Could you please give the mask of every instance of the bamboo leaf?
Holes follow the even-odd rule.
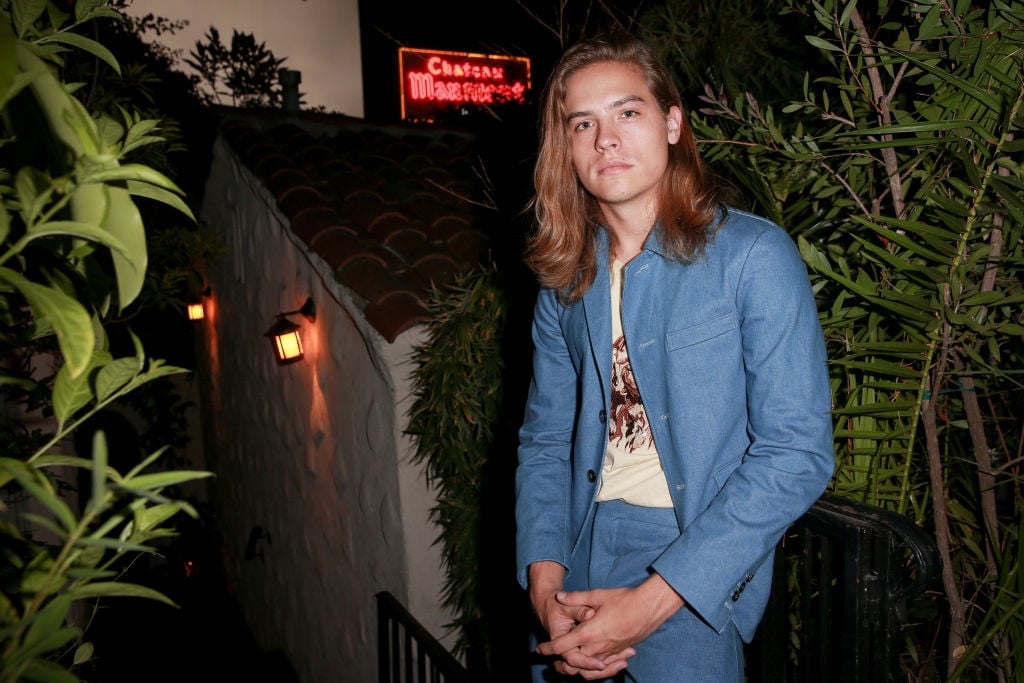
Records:
[[[171,471],[148,474],[141,474],[125,478],[121,485],[122,489],[134,491],[154,490],[191,481],[207,478],[213,476],[213,472],[186,470]]]

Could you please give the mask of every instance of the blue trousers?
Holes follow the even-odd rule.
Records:
[[[606,683],[742,683],[744,676],[742,639],[731,624],[720,634],[685,606],[645,640],[635,645],[636,654],[628,660],[628,669],[616,679],[606,679]],[[679,534],[673,509],[640,507],[619,501],[599,503],[593,529],[593,546],[589,580],[591,588],[611,588],[637,585],[648,577],[650,565]],[[534,666],[533,677],[535,683],[550,683],[569,680],[559,676],[550,666]]]

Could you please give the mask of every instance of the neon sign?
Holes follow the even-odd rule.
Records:
[[[403,120],[432,121],[440,111],[467,106],[481,106],[511,102],[523,102],[530,87],[530,62],[529,58],[408,48],[399,48],[399,69],[401,100],[401,116]]]

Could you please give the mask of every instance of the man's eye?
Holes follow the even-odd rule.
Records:
[[[582,121],[577,123],[573,130],[576,131],[582,131],[591,127],[592,123],[589,121]]]
[[[638,115],[638,112],[635,110],[626,110],[622,112],[621,116],[624,118],[629,118],[634,117]]]

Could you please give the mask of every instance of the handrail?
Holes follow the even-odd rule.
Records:
[[[880,683],[898,680],[898,660],[902,628],[907,624],[907,601],[927,589],[938,578],[939,562],[935,544],[928,534],[903,515],[826,493],[788,531],[777,548],[772,596],[748,656],[748,680],[752,683],[832,681],[836,683]]]
[[[898,681],[901,631],[907,622],[907,601],[931,587],[941,570],[933,538],[903,515],[826,493],[790,528],[777,547],[772,593],[760,627],[747,652],[747,683],[885,683]],[[379,683],[470,683],[472,676],[387,590],[377,594]]]
[[[378,683],[470,683],[471,679],[466,668],[431,635],[389,591],[382,591],[376,594],[378,619]]]

